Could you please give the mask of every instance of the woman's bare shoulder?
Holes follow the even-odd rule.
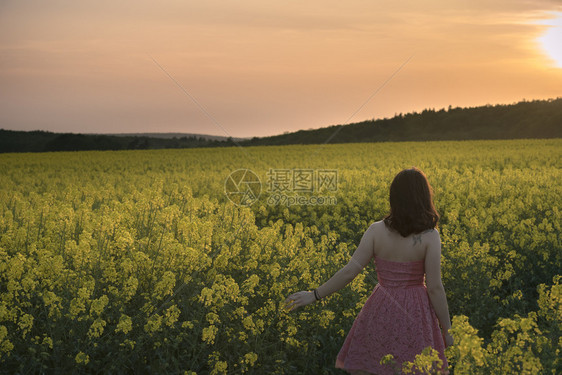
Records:
[[[437,228],[432,228],[428,229],[421,233],[430,233],[430,237],[437,237],[437,239],[440,235],[439,232]]]
[[[374,231],[376,232],[381,230],[381,228],[385,225],[383,220],[379,220],[371,224],[369,228]]]
[[[429,229],[423,233],[427,233],[426,237],[425,235],[426,241],[426,247],[440,247],[441,241],[440,235],[437,229],[433,228],[434,229]]]

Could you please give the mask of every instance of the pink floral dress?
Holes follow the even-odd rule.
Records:
[[[410,361],[426,347],[430,346],[437,350],[442,361],[445,374],[448,365],[444,352],[445,346],[436,315],[430,302],[424,282],[425,273],[423,260],[412,262],[394,262],[374,257],[379,283],[375,288],[355,320],[336,359],[336,367],[349,371],[362,370],[379,375],[394,374],[396,368],[389,364],[380,364],[381,358],[388,354],[392,354],[399,369],[404,361]]]

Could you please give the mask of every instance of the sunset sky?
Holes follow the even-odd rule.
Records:
[[[265,1],[249,0],[227,1],[104,1],[5,1],[0,2],[0,128],[16,130],[41,130],[82,133],[178,132],[240,137],[262,136],[384,117],[431,108],[463,107],[562,97],[562,1],[533,0],[461,1],[357,1]],[[167,74],[186,90],[181,90]],[[204,108],[199,107],[188,94]]]

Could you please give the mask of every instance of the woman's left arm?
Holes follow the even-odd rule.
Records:
[[[351,282],[368,263],[374,255],[374,223],[367,230],[364,234],[357,249],[354,253],[348,264],[339,270],[326,282],[317,288],[316,292],[320,298],[327,296],[341,289]],[[313,291],[301,291],[291,294],[285,301],[286,304],[285,309],[291,311],[297,307],[304,306],[316,301]]]

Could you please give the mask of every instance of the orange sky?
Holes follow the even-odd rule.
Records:
[[[142,132],[186,132],[240,137],[261,136],[375,118],[391,117],[395,114],[450,106],[474,106],[562,96],[562,61],[556,61],[562,50],[562,5],[560,1],[521,1],[517,0],[475,1],[258,1],[244,0],[232,1],[35,1],[22,0],[0,2],[0,129],[95,133]],[[152,61],[151,56],[216,119],[217,125]],[[381,85],[410,57],[409,61],[360,111],[350,118]]]

